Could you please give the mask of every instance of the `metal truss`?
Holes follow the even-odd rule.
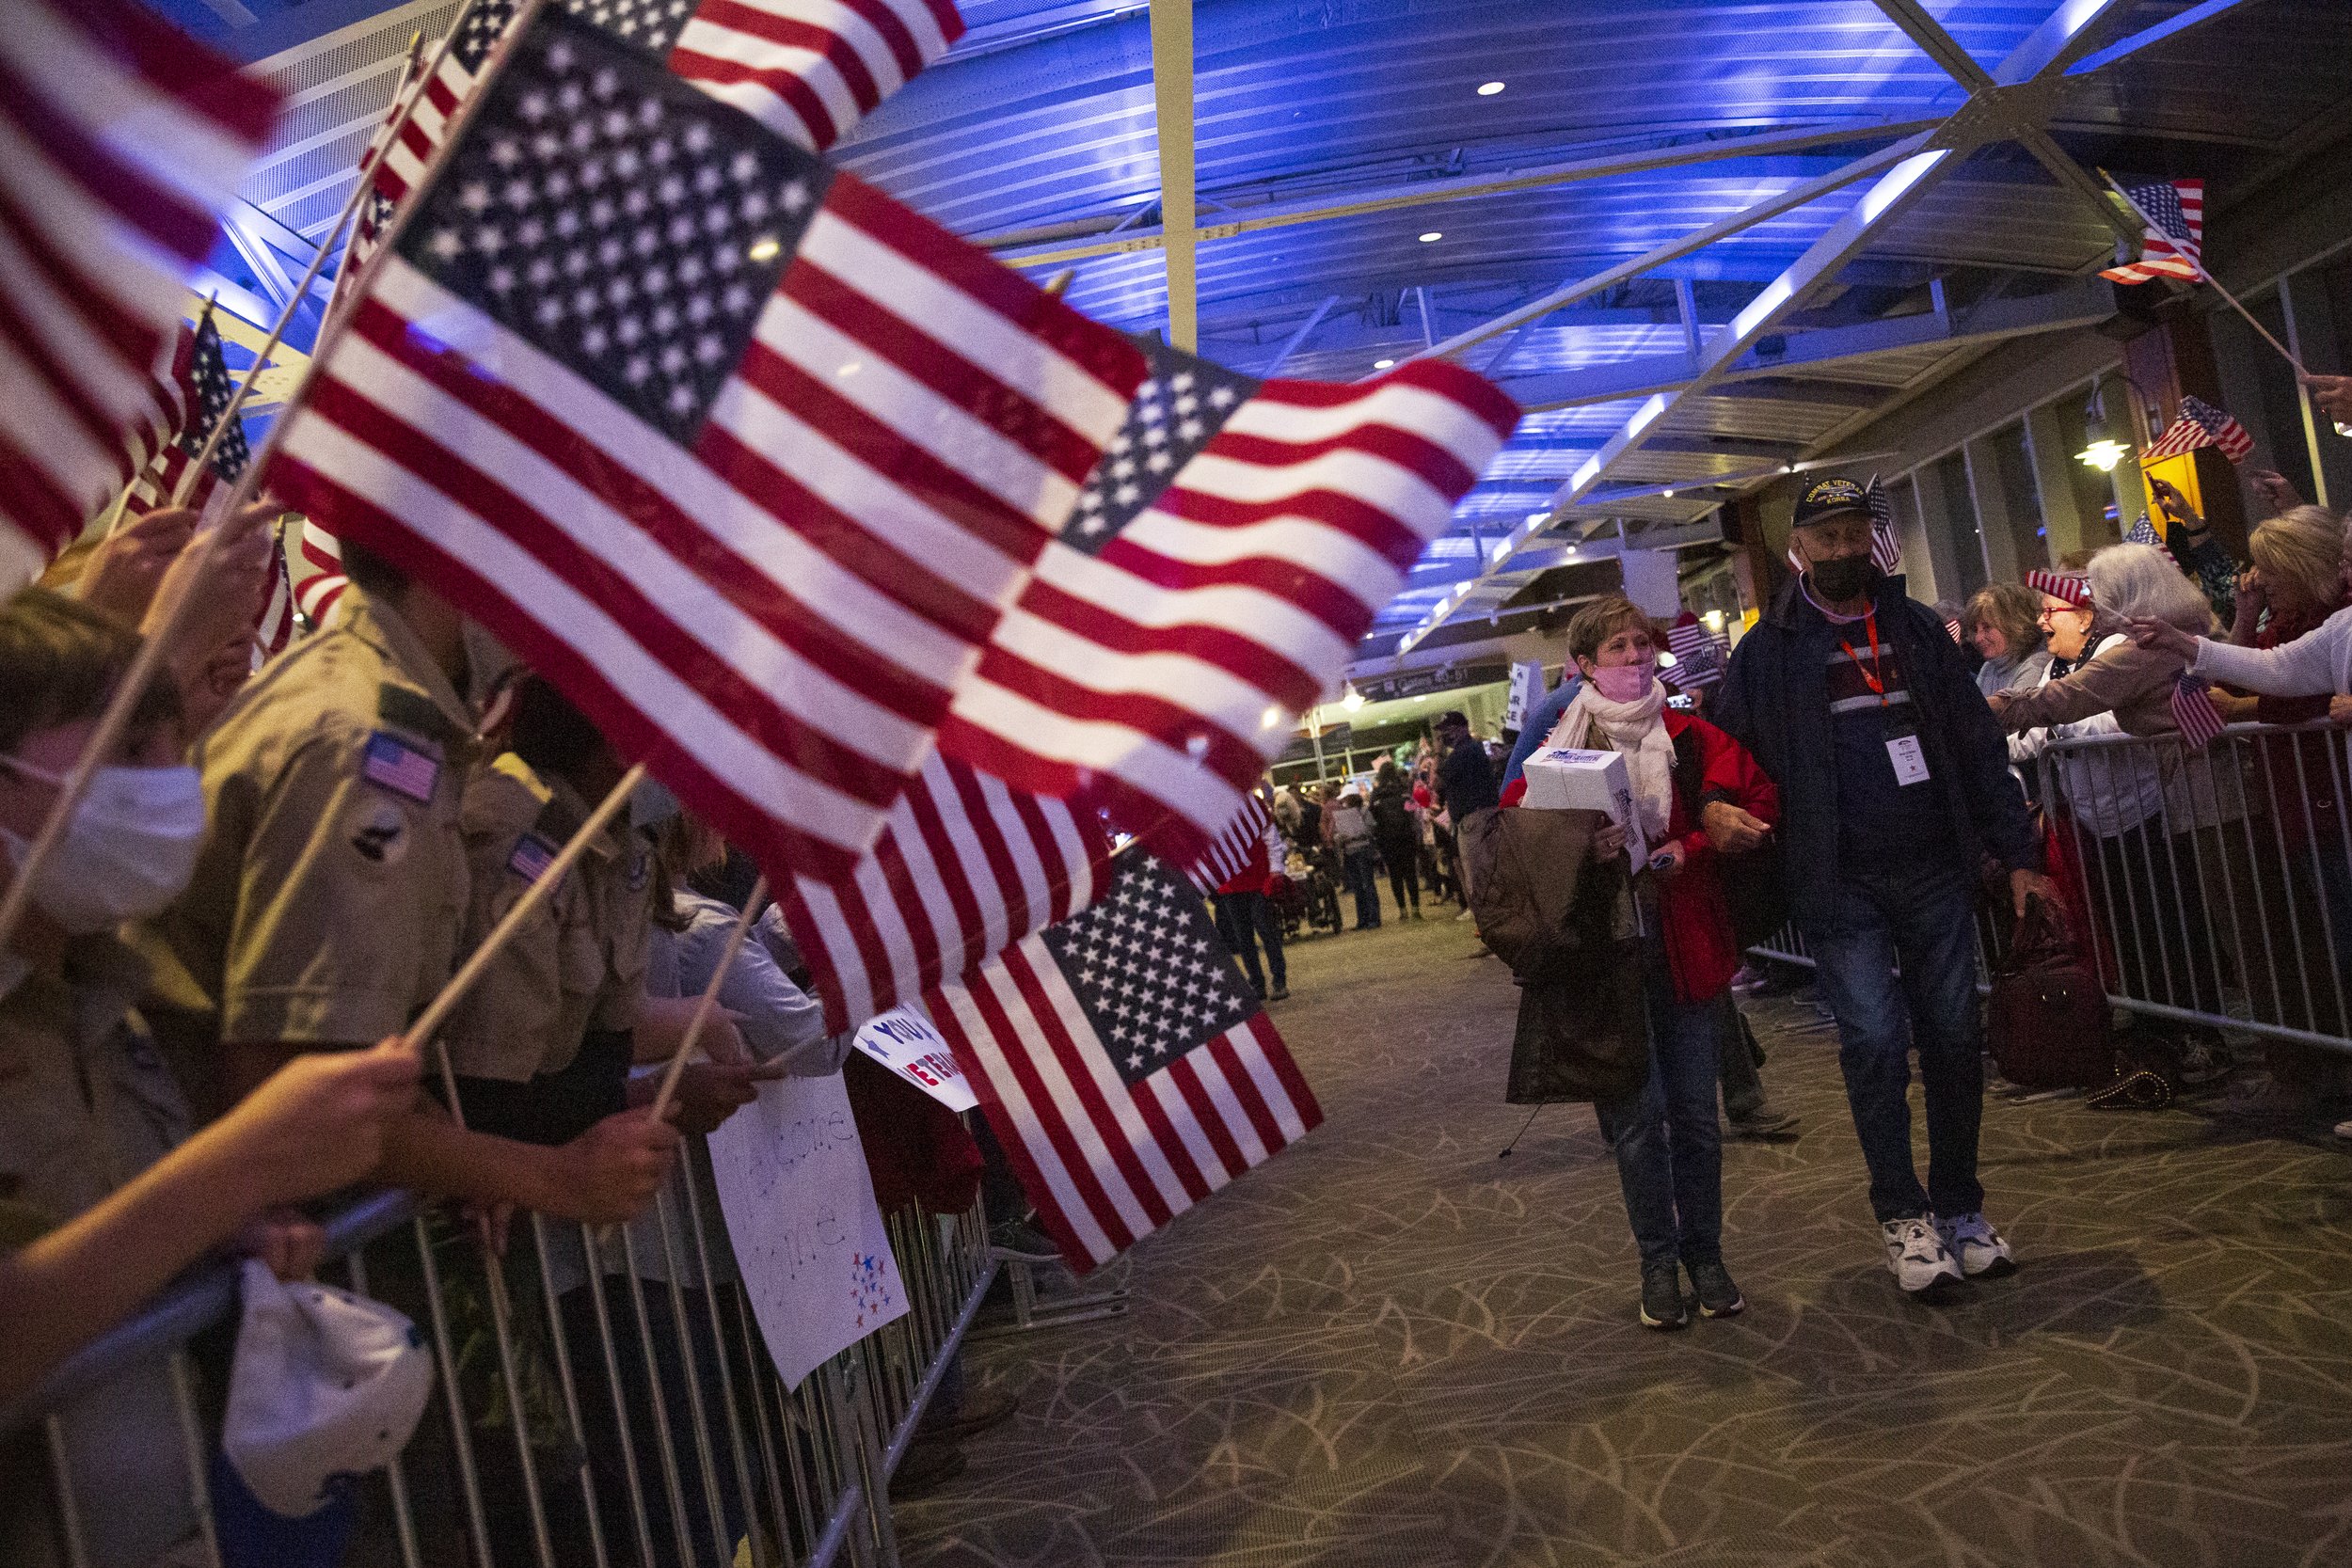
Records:
[[[2100,186],[2048,136],[2046,125],[2074,83],[2249,0],[2214,0],[2092,55],[2090,49],[2103,24],[2130,7],[2129,0],[2064,0],[2036,31],[1989,73],[1915,0],[1874,0],[1882,11],[1969,94],[1964,101],[1872,182],[1857,201],[1794,262],[1696,352],[1676,356],[1688,372],[1655,390],[1552,497],[1554,514],[1586,499],[1616,465],[1655,437],[1680,404],[1731,376],[1735,366],[1754,362],[1757,346],[1885,229],[1976,150],[2001,140],[2018,141],[2059,183],[2093,204],[2103,221],[2136,245],[2139,227],[2109,203]],[[1399,642],[1400,655],[1429,636],[1526,542],[1522,538],[1488,563],[1478,578],[1457,585]],[[1493,327],[1496,332],[1530,319],[1515,311]],[[1531,520],[1513,532],[1531,538],[1546,525]],[[1621,382],[1612,397],[1640,395]]]

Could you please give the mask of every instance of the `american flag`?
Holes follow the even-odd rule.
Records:
[[[2153,526],[2149,515],[2143,513],[2131,528],[2123,535],[2122,543],[2151,546],[2164,553],[2168,559],[2174,559],[2161,535]]]
[[[2152,226],[2143,230],[2141,256],[2137,261],[2101,271],[2099,276],[2122,283],[2137,285],[2164,276],[2194,280],[2201,276],[2200,267],[2205,187],[2201,180],[2187,180],[2129,188],[2128,197]]]
[[[1134,849],[1121,855],[1106,895],[1085,912],[1008,947],[964,979],[936,988],[926,999],[928,1013],[950,1043],[1042,1222],[1075,1269],[1100,1265],[1303,1135],[1322,1119],[1311,1090],[1217,938],[1200,896],[1172,869]]]
[[[1106,454],[970,676],[959,683],[941,747],[1035,794],[1093,792],[1115,821],[1181,863],[1197,857],[1239,811],[1241,799],[1285,742],[1286,731],[1262,722],[1267,710],[1305,711],[1349,656],[1373,618],[1516,424],[1517,406],[1479,376],[1441,360],[1420,361],[1359,385],[1254,380],[1152,341],[1151,369]]]
[[[961,976],[992,954],[1088,906],[1107,881],[1108,843],[1094,811],[1020,793],[934,753],[894,808],[881,837],[849,879],[834,887],[803,876],[787,883],[781,902],[787,924],[812,971],[830,1031],[836,1034],[920,997],[927,988]]]
[[[2242,464],[2252,451],[2254,444],[2250,436],[2233,416],[2191,395],[2181,397],[2179,417],[2143,454],[2142,463],[2178,456],[2199,448],[2215,447],[2233,464]]]
[[[267,585],[254,628],[253,668],[257,669],[271,657],[283,650],[292,638],[294,621],[293,597],[282,540],[274,527],[269,550]]]
[[[139,468],[140,428],[157,421],[156,376],[164,368],[184,299],[183,276],[211,247],[217,215],[258,151],[274,119],[281,95],[127,0],[18,0],[0,25],[0,594],[29,580],[99,513]]]
[[[313,628],[325,626],[349,584],[342,564],[340,544],[312,518],[302,520],[299,540],[288,559],[290,586],[304,620]]]
[[[2090,608],[2092,601],[2088,578],[2080,574],[2057,572],[2046,569],[2037,568],[2028,571],[2026,578],[2026,586],[2047,596],[2059,599],[2080,608]]]
[[[1668,630],[1668,648],[1677,661],[1670,677],[1675,685],[1688,691],[1721,682],[1724,669],[1724,649],[1719,641],[1691,610],[1684,610]]]
[[[819,153],[960,37],[963,24],[950,0],[562,0],[569,11],[666,62],[673,74],[745,111],[781,135]],[[518,7],[517,0],[472,0],[423,87],[421,100],[377,167],[338,275],[330,315],[376,247],[396,206],[417,185]],[[421,60],[421,44],[413,49],[372,148],[384,141],[400,116]]]
[[[2202,750],[2222,734],[2227,722],[2211,697],[2211,684],[2204,679],[2184,672],[2176,679],[2169,700],[2169,707],[2185,745],[2193,750]]]
[[[1253,865],[1273,863],[1266,835],[1275,826],[1271,811],[1255,787],[1244,793],[1241,808],[1232,822],[1213,839],[1204,853],[1184,867],[1184,874],[1199,892],[1212,895]]]
[[[516,39],[462,140],[450,147],[286,415],[271,482],[282,497],[435,586],[560,686],[614,740],[762,863],[833,881],[852,872],[927,754],[957,672],[968,667],[1124,417],[1145,365],[1136,349],[915,214],[676,77],[628,42],[551,8]]]
[[[1947,618],[1943,624],[1955,644],[1964,644],[1964,631],[1961,621],[1955,618]]]
[[[1880,572],[1890,575],[1899,571],[1901,564],[1901,552],[1892,501],[1879,476],[1874,473],[1865,486],[1865,494],[1871,519],[1871,560]]]
[[[334,279],[326,314],[330,319],[343,309],[351,290],[379,244],[400,199],[413,185],[430,153],[443,137],[408,125],[402,125],[402,118],[424,64],[422,35],[413,38],[382,123],[376,128],[359,163],[363,172],[374,159],[368,198],[359,207]],[[474,68],[484,59],[508,16],[501,14],[490,30],[477,34],[461,30],[451,41],[436,78],[446,81],[441,106],[432,122],[441,128],[463,93],[455,85],[460,71],[469,89]],[[397,149],[385,151],[399,125],[401,139]],[[469,10],[460,21],[461,29],[472,14]],[[426,104],[419,103],[417,116],[426,113]],[[463,63],[470,54],[475,67]]]
[[[177,434],[132,483],[125,513],[140,514],[168,505],[234,397],[235,381],[227,368],[218,329],[208,306],[192,329],[183,325],[174,353],[173,376],[186,415]],[[232,487],[251,459],[241,419],[234,419],[214,448],[213,456],[188,494],[187,505],[202,511],[225,483]]]

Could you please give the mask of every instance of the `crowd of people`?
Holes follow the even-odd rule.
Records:
[[[1986,1082],[1979,932],[2009,940],[2039,904],[2113,994],[2148,1006],[2117,1009],[2115,1064],[2192,1089],[2233,1075],[2237,1046],[2265,1041],[2267,1076],[2248,1075],[2249,1099],[2307,1117],[2342,1109],[2343,1054],[2291,1032],[2352,1039],[2342,987],[2352,975],[2352,855],[2344,726],[2352,724],[2352,532],[2345,518],[2302,501],[2277,473],[2257,473],[2254,486],[2275,514],[2252,530],[2241,566],[2177,487],[2153,482],[2169,538],[2087,551],[2026,583],[1990,584],[1951,613],[1915,602],[1874,563],[1865,491],[1838,477],[1810,483],[1792,514],[1792,550],[1802,568],[1741,640],[1721,686],[1670,697],[1659,668],[1663,631],[1621,596],[1584,606],[1569,625],[1566,678],[1533,710],[1502,776],[1513,805],[1526,759],[1545,745],[1623,752],[1649,859],[1632,870],[1655,920],[1645,966],[1652,1070],[1644,1091],[1595,1107],[1616,1161],[1642,1261],[1641,1321],[1661,1329],[1740,1307],[1722,1257],[1719,1097],[1732,1110],[1738,1015],[1724,995],[1739,959],[1723,885],[1769,842],[1790,925],[1814,962],[1820,1004],[1831,1017],[1889,1269],[1905,1291],[1928,1298],[2015,1267],[2014,1249],[1988,1216],[1976,1154]],[[1914,1050],[1924,1086],[1930,1161],[1924,1183],[1913,1161],[1908,1087]],[[2266,725],[2246,737],[2182,733],[2188,704],[2209,700],[2214,722]],[[1596,839],[1596,856],[1623,855],[1624,830]]]
[[[0,961],[0,1410],[18,1406],[50,1370],[208,1254],[244,1254],[289,1281],[311,1275],[326,1250],[314,1201],[361,1185],[403,1188],[432,1203],[437,1278],[379,1268],[369,1291],[423,1323],[435,1290],[466,1338],[490,1270],[542,1266],[551,1311],[515,1334],[564,1338],[595,1464],[612,1465],[621,1449],[597,1439],[620,1398],[679,1411],[717,1404],[717,1389],[691,1389],[675,1344],[701,1335],[700,1378],[720,1363],[697,1277],[614,1294],[617,1332],[590,1275],[645,1269],[666,1247],[643,1227],[686,1149],[783,1076],[845,1074],[878,1197],[951,1214],[970,1206],[993,1162],[961,1118],[850,1051],[849,1034],[828,1034],[808,972],[773,904],[755,922],[664,1108],[653,1103],[734,928],[725,844],[654,783],[640,784],[533,910],[517,908],[628,771],[595,724],[439,596],[354,543],[342,555],[352,583],[333,619],[256,670],[251,641],[271,506],[234,515],[208,560],[186,551],[191,515],[154,513],[0,605],[0,847],[18,866],[118,691],[166,595],[196,594],[201,655],[156,669],[39,873]],[[143,1560],[190,1528],[182,1423],[160,1363],[59,1414],[103,1560]],[[951,1387],[899,1473],[914,1481],[959,1464],[955,1442],[1011,1414],[1003,1400],[960,1403]],[[490,1537],[526,1553],[531,1529],[511,1441],[476,1441]],[[273,1513],[233,1495],[215,1498],[224,1561],[293,1561]],[[45,1562],[49,1492],[34,1485],[0,1497],[0,1557]],[[514,926],[422,1053],[409,1028],[501,924]],[[516,1214],[612,1229],[607,1246],[516,1243]],[[1006,1234],[1048,1258],[999,1155]],[[38,1474],[39,1422],[9,1428],[0,1468]],[[565,1553],[598,1528],[548,1498],[547,1525]],[[199,1404],[218,1421],[230,1370],[199,1357]],[[627,1478],[604,1475],[605,1533],[626,1528]],[[469,1414],[505,1407],[494,1375],[462,1401]],[[729,1481],[726,1527],[740,1536],[742,1506]],[[240,1483],[215,1465],[215,1492]]]
[[[453,1201],[491,1237],[516,1211],[597,1227],[641,1223],[690,1135],[718,1127],[773,1076],[856,1071],[772,909],[664,1115],[650,1103],[735,918],[717,892],[727,847],[657,785],[642,785],[451,1013],[431,1071],[406,1033],[625,777],[624,759],[578,708],[431,591],[356,545],[343,551],[352,586],[334,621],[256,670],[248,651],[270,507],[228,519],[221,547],[195,561],[187,514],[150,513],[0,607],[0,842],[20,864],[166,602],[194,594],[198,630],[138,693],[0,957],[0,1405],[208,1252],[229,1246],[297,1278],[316,1267],[324,1239],[300,1204],[364,1181]],[[1718,687],[1678,694],[1660,675],[1662,628],[1621,595],[1585,604],[1567,627],[1568,668],[1505,748],[1454,710],[1365,777],[1274,790],[1263,853],[1216,892],[1218,925],[1261,998],[1288,997],[1284,942],[1313,927],[1363,930],[1479,901],[1464,825],[1521,800],[1528,759],[1545,744],[1623,753],[1636,818],[1593,836],[1591,855],[1615,864],[1638,836],[1642,993],[1653,1066],[1642,1087],[1598,1104],[1642,1261],[1641,1320],[1661,1329],[1743,1307],[1723,1254],[1720,1103],[1733,1133],[1784,1135],[1731,993],[1743,961],[1726,887],[1766,855],[1831,1017],[1887,1264],[1904,1290],[1927,1297],[2015,1266],[1976,1172],[1984,1078],[1978,934],[1986,914],[2058,909],[2107,990],[2145,1005],[2135,1048],[2186,1087],[2224,1078],[2259,1024],[2272,1093],[2319,1113],[2347,1087],[2340,1056],[2300,1036],[2347,1037],[2341,979],[2352,972],[2352,850],[2342,725],[2352,724],[2352,532],[2265,474],[2271,509],[2236,563],[2179,491],[2157,483],[2168,545],[2118,544],[1973,595],[1949,626],[1872,562],[1867,501],[1851,480],[1809,483],[1790,529],[1801,570],[1741,639]],[[938,1127],[898,1150],[911,1111],[872,1116],[877,1158],[917,1167],[876,1182],[952,1208],[989,1161]],[[576,1364],[610,1365],[582,1291],[599,1261],[580,1254],[550,1285]],[[2198,701],[2263,730],[2213,744],[2182,732]],[[1930,1165],[1915,1168],[1907,1092],[1914,1049],[1924,1083]]]

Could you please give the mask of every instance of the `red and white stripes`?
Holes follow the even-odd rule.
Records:
[[[953,1046],[1044,1226],[1073,1263],[1101,1264],[1200,1202],[1321,1122],[1320,1107],[1270,1021],[1261,1011],[1131,1089],[1115,1069],[1042,939],[1032,936],[991,959],[963,979],[936,989],[925,999],[930,1017]]]
[[[897,805],[873,850],[839,886],[796,877],[781,900],[787,923],[813,972],[830,1032],[839,1033],[890,1008],[918,1000],[927,989],[961,975],[992,953],[1088,906],[1106,880],[1107,842],[1092,812],[1023,794],[933,754]]]
[[[1366,385],[1267,382],[1178,474],[1173,484],[1095,556],[1056,542],[995,632],[974,674],[960,685],[941,747],[1026,790],[1060,796],[1096,787],[1113,816],[1179,863],[1191,860],[1240,808],[1240,798],[1289,733],[1265,714],[1302,711],[1341,666],[1427,540],[1437,534],[1518,420],[1517,406],[1478,376],[1441,361],[1421,361]]]
[[[0,593],[30,579],[137,470],[138,427],[155,422],[154,387],[185,298],[183,276],[212,245],[216,215],[259,150],[280,102],[275,89],[236,75],[231,64],[126,0],[20,0],[0,27]]]

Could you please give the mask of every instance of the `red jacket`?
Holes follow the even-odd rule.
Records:
[[[1741,964],[1718,872],[1718,857],[1697,822],[1703,804],[1720,799],[1770,824],[1778,822],[1777,789],[1743,746],[1704,720],[1669,708],[1661,716],[1676,750],[1675,786],[1668,834],[1681,845],[1686,858],[1682,871],[1660,884],[1660,904],[1668,962],[1678,1000],[1688,1003],[1706,1001],[1722,994]],[[1504,792],[1503,805],[1518,805],[1526,789],[1524,777]]]

